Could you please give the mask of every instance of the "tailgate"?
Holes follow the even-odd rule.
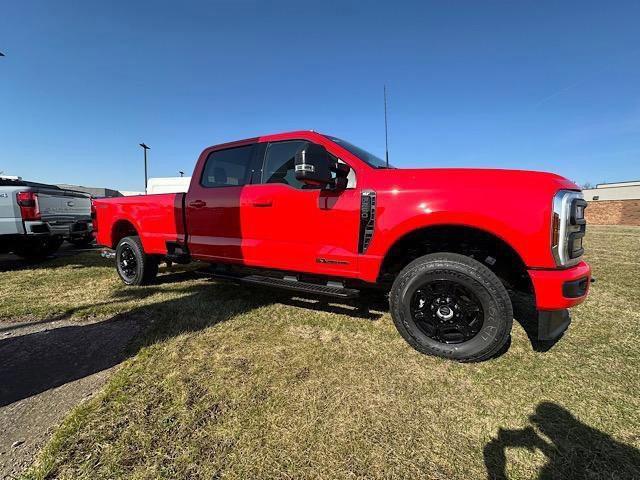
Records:
[[[19,234],[24,233],[20,209],[16,199],[16,193],[21,189],[18,187],[4,186],[0,186],[0,235]]]
[[[79,221],[86,221],[90,219],[91,211],[91,200],[89,195],[78,192],[68,191],[62,190],[58,191],[54,190],[38,190],[38,205],[42,220],[49,223],[73,223]]]

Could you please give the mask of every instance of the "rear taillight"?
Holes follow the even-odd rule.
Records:
[[[21,212],[21,216],[24,221],[35,220],[40,220],[41,218],[38,202],[38,198],[36,193],[29,191],[24,192],[17,192],[17,202],[20,207]]]

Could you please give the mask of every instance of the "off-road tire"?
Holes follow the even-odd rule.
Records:
[[[391,315],[398,331],[407,342],[419,352],[455,360],[461,362],[477,362],[486,360],[497,354],[509,340],[513,321],[513,310],[509,296],[503,284],[493,272],[481,263],[467,256],[451,253],[435,253],[418,258],[406,266],[396,278],[391,289],[389,302]],[[461,343],[444,343],[429,337],[419,328],[412,316],[410,303],[413,293],[426,282],[440,279],[460,284],[474,294],[481,304],[484,315],[483,323],[477,334],[472,338]]]
[[[146,285],[152,283],[158,272],[158,268],[159,260],[157,256],[145,254],[142,244],[138,236],[129,236],[121,239],[116,248],[116,267],[118,274],[123,282],[128,285],[137,286]],[[123,255],[131,258],[131,254],[135,260],[135,267],[130,271],[127,270],[127,266],[123,265],[123,260]]]

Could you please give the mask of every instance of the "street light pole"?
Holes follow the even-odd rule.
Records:
[[[144,161],[145,181],[145,194],[147,194],[147,185],[148,181],[147,168],[147,152],[150,148],[144,143],[140,143],[139,145],[143,148],[144,154]]]

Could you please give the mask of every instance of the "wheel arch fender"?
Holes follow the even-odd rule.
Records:
[[[464,240],[467,236],[476,235],[486,240],[490,239],[494,242],[495,246],[517,261],[519,271],[526,271],[527,261],[523,251],[521,240],[519,235],[513,233],[507,225],[502,228],[487,228],[487,223],[481,218],[473,219],[467,218],[463,221],[452,221],[443,217],[438,221],[418,224],[414,222],[406,222],[400,225],[388,234],[389,240],[380,257],[377,274],[377,279],[381,278],[393,257],[413,242],[419,242],[423,239],[428,238],[440,232],[450,232],[461,235],[455,238],[452,243],[458,240]]]
[[[528,255],[523,240],[526,234],[517,230],[513,226],[489,216],[480,214],[453,214],[449,212],[434,212],[429,215],[428,220],[420,217],[409,218],[384,232],[385,241],[377,246],[374,253],[383,258],[387,256],[394,246],[416,232],[445,227],[456,227],[473,229],[495,237],[512,249],[526,265]]]
[[[121,217],[113,222],[110,235],[111,247],[115,249],[118,244],[122,238],[129,236],[139,236],[139,227],[133,219],[126,217]],[[140,238],[142,243],[144,241]]]

